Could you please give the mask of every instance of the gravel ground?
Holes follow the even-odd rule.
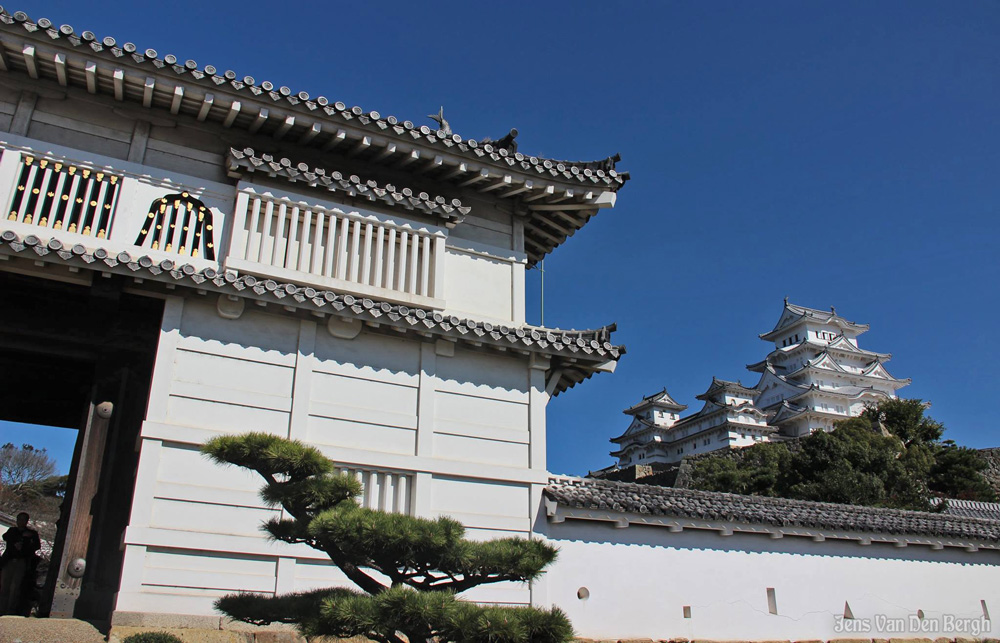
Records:
[[[41,619],[12,616],[0,616],[0,643],[104,643],[106,639],[100,631],[87,622],[70,619]]]

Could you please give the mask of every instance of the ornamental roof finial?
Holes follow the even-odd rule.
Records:
[[[787,306],[789,302],[789,299],[786,295],[784,298],[784,304]]]
[[[438,114],[427,115],[428,117],[438,123],[440,129],[444,131],[445,135],[451,136],[453,133],[448,122],[444,117],[443,112],[443,106],[440,106]]]
[[[836,315],[836,310],[834,306],[831,306],[831,313],[835,315]]]

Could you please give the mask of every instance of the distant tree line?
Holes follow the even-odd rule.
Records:
[[[867,408],[860,416],[836,422],[833,432],[820,431],[791,443],[775,442],[757,444],[734,453],[711,454],[693,461],[690,488],[705,490],[872,506],[933,511],[935,497],[995,502],[996,493],[983,475],[988,463],[976,451],[942,439],[945,427],[925,414],[926,406],[921,400],[891,399]]]

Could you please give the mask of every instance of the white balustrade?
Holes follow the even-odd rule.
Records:
[[[226,265],[242,272],[285,279],[302,284],[346,290],[365,295],[431,306],[440,307],[441,287],[440,271],[443,260],[445,234],[438,228],[399,222],[373,213],[344,210],[245,188],[238,194],[233,239]]]
[[[394,513],[412,514],[411,490],[413,478],[412,474],[379,471],[341,466],[337,468],[338,473],[349,475],[357,479],[361,483],[363,491],[359,501],[362,507]]]

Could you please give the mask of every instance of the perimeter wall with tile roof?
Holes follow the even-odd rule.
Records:
[[[686,529],[676,534],[665,527],[634,524],[622,529],[614,523],[574,520],[553,524],[542,519],[537,527],[547,540],[561,549],[557,563],[534,588],[535,604],[556,604],[566,612],[580,636],[593,639],[790,640],[915,636],[927,637],[958,636],[997,638],[1000,626],[984,618],[984,611],[1000,610],[1000,550],[932,549],[926,546],[898,548],[890,544],[861,545],[856,542],[790,537],[775,539],[762,535]],[[855,618],[844,620],[846,603]],[[775,603],[772,614],[769,595]]]

